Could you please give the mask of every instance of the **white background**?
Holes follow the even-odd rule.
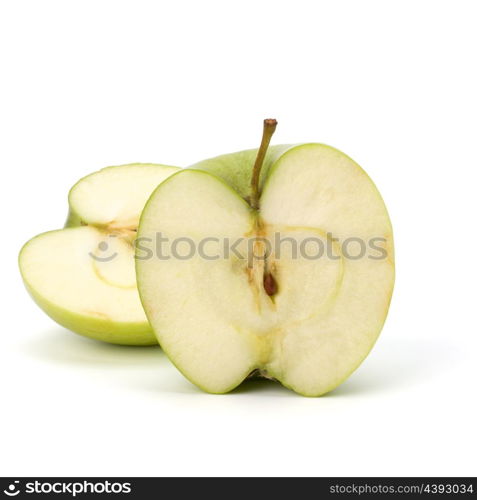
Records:
[[[477,140],[476,3],[471,1],[239,1],[6,1],[0,6],[0,150],[2,223],[0,475],[476,475],[476,420],[476,220]],[[257,146],[265,116],[280,120],[274,143],[326,142],[346,152],[363,166],[378,185],[388,206],[395,230],[397,279],[391,310],[381,337],[368,359],[348,381],[328,396],[316,399],[303,398],[271,382],[252,382],[231,394],[217,397],[199,392],[172,367],[159,348],[124,348],[97,343],[73,334],[52,322],[30,299],[22,285],[16,261],[21,244],[37,233],[63,226],[68,188],[80,177],[103,166],[140,161],[186,166],[205,157]]]

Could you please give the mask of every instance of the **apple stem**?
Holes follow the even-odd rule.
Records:
[[[277,119],[265,119],[264,121],[262,138],[253,169],[251,184],[251,195],[250,204],[253,209],[258,210],[259,208],[259,184],[260,174],[268,147],[277,125]]]

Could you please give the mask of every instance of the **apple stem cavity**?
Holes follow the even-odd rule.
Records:
[[[264,119],[262,139],[261,142],[254,165],[251,182],[251,195],[250,204],[253,210],[259,210],[259,199],[260,195],[259,188],[260,172],[272,137],[276,129],[277,123],[277,119]]]

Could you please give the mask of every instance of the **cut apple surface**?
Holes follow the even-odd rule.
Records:
[[[73,226],[83,224],[88,224],[100,227],[137,230],[141,212],[152,191],[167,177],[179,169],[175,167],[153,164],[143,164],[137,163],[104,168],[81,179],[71,188],[68,198],[70,208],[68,217],[67,226]]]
[[[149,345],[157,343],[143,310],[137,290],[134,263],[134,242],[140,213],[148,197],[158,184],[179,169],[161,165],[133,164],[107,168],[83,178],[71,189],[69,197],[70,210],[66,228],[41,234],[28,242],[22,249],[19,259],[20,269],[26,286],[33,298],[46,313],[60,324],[78,333],[107,342],[130,345]]]
[[[332,390],[352,373],[367,355],[377,338],[385,320],[393,288],[394,276],[392,229],[384,203],[372,181],[354,161],[335,149],[319,144],[306,144],[294,147],[285,146],[274,149],[282,152],[271,159],[261,181],[257,209],[247,203],[254,195],[248,182],[256,153],[245,152],[207,161],[173,175],[159,186],[148,201],[141,218],[138,237],[154,240],[158,232],[167,243],[161,251],[162,258],[136,258],[136,268],[139,291],[145,311],[162,347],[187,378],[208,392],[223,393],[232,390],[253,372],[277,379],[284,385],[304,395],[317,396]],[[368,246],[372,242],[363,258],[356,258],[364,242]],[[224,173],[227,163],[233,169],[243,169],[238,173]],[[233,178],[239,184],[226,184]],[[212,173],[218,164],[217,176]]]

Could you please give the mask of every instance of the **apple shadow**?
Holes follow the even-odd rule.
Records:
[[[42,361],[56,364],[90,366],[94,365],[103,367],[107,369],[122,366],[142,368],[153,367],[167,362],[167,358],[159,346],[125,346],[106,343],[78,335],[68,330],[58,327],[45,331],[35,339],[23,344],[22,349],[24,353]]]
[[[112,376],[111,379],[129,389],[159,395],[163,393],[186,394],[204,394],[198,388],[189,382],[177,371],[159,346],[126,346],[107,343],[81,336],[59,326],[44,331],[37,337],[22,344],[21,349],[24,354],[45,363],[85,369],[107,370],[120,373],[120,377]]]
[[[170,393],[189,395],[206,395],[178,373],[159,346],[140,347],[115,345],[89,339],[57,327],[43,332],[39,337],[22,344],[22,350],[27,355],[47,363],[116,370],[124,368],[136,372],[136,376],[131,376],[129,384],[133,389],[157,394]],[[416,386],[430,379],[442,376],[462,359],[462,354],[455,346],[438,340],[412,339],[380,339],[368,357],[362,364],[345,382],[329,393],[323,398],[354,397],[402,390]],[[245,396],[274,397],[298,397],[295,393],[275,381],[259,377],[247,379],[235,389],[222,397],[241,397]]]
[[[462,353],[452,344],[436,339],[388,339],[384,338],[379,340],[367,358],[357,370],[341,385],[329,393],[326,397],[344,397],[403,390],[410,387],[414,387],[431,379],[443,376],[462,360]]]
[[[430,379],[442,376],[461,360],[461,354],[453,345],[436,340],[428,341],[424,339],[381,339],[361,365],[347,380],[335,389],[322,396],[322,398],[352,397],[397,391],[416,386]],[[278,396],[294,395],[294,393],[275,381],[263,378],[249,378],[229,394],[238,395],[256,393]]]
[[[286,388],[277,381],[261,377],[252,377],[246,379],[237,387],[227,395],[233,396],[236,395],[248,395],[255,394],[260,396],[283,397],[292,397],[296,394]]]

